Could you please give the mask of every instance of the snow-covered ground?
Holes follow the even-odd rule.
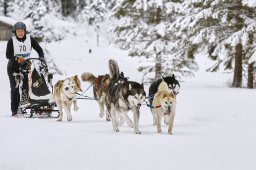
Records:
[[[0,42],[0,59],[1,73],[0,80],[1,84],[0,93],[1,100],[0,121],[0,170],[47,170],[70,169],[93,170],[125,170],[138,169],[153,170],[157,169],[168,170],[254,170],[256,166],[256,104],[256,90],[228,88],[227,85],[230,75],[206,73],[201,70],[194,78],[184,79],[181,83],[181,89],[177,99],[177,112],[174,124],[174,136],[167,135],[167,126],[163,125],[163,134],[156,134],[156,128],[152,124],[152,115],[146,106],[142,107],[140,125],[141,135],[134,134],[132,129],[125,125],[121,127],[119,133],[113,133],[111,122],[107,122],[98,116],[99,110],[96,102],[89,100],[79,100],[79,112],[72,112],[73,122],[58,122],[54,119],[31,119],[10,117],[10,99],[9,82],[6,71],[7,61],[5,57],[6,42]],[[138,60],[128,57],[126,53],[102,43],[99,48],[92,42],[78,38],[69,38],[61,42],[45,45],[51,54],[59,68],[64,72],[64,76],[55,76],[54,81],[76,74],[80,76],[82,72],[87,71],[94,73],[95,75],[108,73],[107,63],[109,58],[113,58],[117,60],[122,71],[132,80],[140,81],[142,75],[137,72]],[[208,63],[201,57],[200,62],[204,66]],[[85,94],[92,97],[92,88]],[[90,85],[83,82],[83,90]],[[93,49],[92,54],[88,53],[89,48]]]

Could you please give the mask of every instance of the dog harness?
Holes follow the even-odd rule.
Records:
[[[101,75],[103,76],[98,76],[95,81],[96,87],[98,90],[101,86],[101,83],[103,86],[103,91],[106,91],[108,88],[108,86],[106,86],[103,84],[102,83],[103,80],[106,76],[105,76]]]

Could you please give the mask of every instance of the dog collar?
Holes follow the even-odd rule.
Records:
[[[156,105],[158,106],[154,106],[154,108],[160,108],[162,106],[160,105]]]

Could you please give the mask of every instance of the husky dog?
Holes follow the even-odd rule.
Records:
[[[56,102],[58,109],[60,114],[57,120],[58,121],[62,121],[63,113],[62,109],[64,108],[64,109],[67,114],[67,121],[71,121],[72,120],[71,111],[71,106],[73,102],[74,106],[73,110],[76,111],[78,110],[77,101],[77,92],[80,91],[82,92],[80,81],[77,75],[68,78],[64,80],[59,80],[54,86],[54,88],[53,93],[49,102],[51,103]]]
[[[110,81],[110,76],[107,74],[96,77],[91,73],[87,72],[86,72],[81,75],[82,82],[83,81],[88,82],[92,84],[93,86],[93,90],[94,98],[97,99],[98,104],[100,109],[100,113],[99,115],[101,118],[104,117],[104,109],[106,92],[107,92]],[[110,121],[110,117],[108,112],[106,112],[106,120],[109,121]]]
[[[118,65],[116,61],[111,59],[109,62],[110,76],[111,80],[109,86],[106,97],[106,105],[111,117],[113,127],[113,131],[118,132],[119,132],[118,126],[122,124],[125,120],[129,126],[133,128],[136,134],[140,134],[139,127],[140,105],[145,101],[146,93],[145,93],[143,85],[136,82],[130,81],[129,81],[124,77],[122,71],[120,74]],[[133,112],[134,124],[133,124],[132,120],[128,117],[127,112],[131,110]]]
[[[149,88],[149,101],[151,106],[153,101],[154,96],[157,92],[160,84],[162,81],[162,80],[167,83],[167,85],[172,92],[176,95],[179,93],[180,86],[179,82],[175,79],[175,75],[173,74],[172,76],[164,77],[162,75],[162,79],[159,79],[151,84]]]
[[[157,126],[157,132],[160,133],[162,132],[161,125],[161,120],[163,116],[167,125],[168,123],[169,124],[168,133],[172,135],[172,131],[174,118],[175,114],[176,106],[176,97],[173,92],[173,91],[170,90],[166,82],[164,81],[162,81],[159,86],[158,89],[157,93],[154,96],[153,103],[154,108],[151,109],[153,116],[153,121]]]

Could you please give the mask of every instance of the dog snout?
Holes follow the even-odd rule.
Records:
[[[137,106],[140,107],[141,107],[141,103],[138,103]]]
[[[170,113],[171,109],[171,106],[168,106],[168,110]]]
[[[70,89],[67,87],[65,87],[66,92],[68,90]]]

